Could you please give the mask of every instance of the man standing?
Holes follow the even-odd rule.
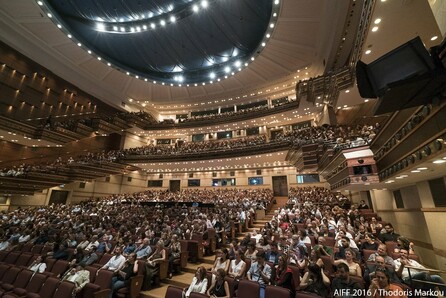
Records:
[[[260,252],[256,254],[257,261],[253,263],[252,264],[247,274],[247,277],[249,280],[258,282],[260,285],[260,298],[264,298],[265,296],[265,288],[268,283],[269,283],[271,276],[272,268],[266,263],[265,258],[265,254],[264,252]]]

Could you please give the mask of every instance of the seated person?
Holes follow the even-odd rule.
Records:
[[[221,268],[217,270],[216,279],[215,283],[212,285],[206,293],[208,295],[212,298],[218,297],[222,297],[229,298],[230,296],[229,284],[228,283],[225,279],[226,274],[224,270]]]
[[[80,292],[85,285],[90,282],[90,272],[84,268],[86,267],[84,266],[78,265],[65,273],[61,279],[61,281],[65,281],[64,280],[72,282],[76,285],[74,290],[76,293]]]
[[[342,262],[343,262],[348,265],[350,275],[355,276],[362,277],[362,271],[360,266],[358,262],[356,262],[355,254],[353,250],[349,248],[345,248],[345,258],[336,260],[333,261],[334,265],[338,265]]]
[[[100,270],[109,270],[114,272],[117,273],[124,264],[125,262],[125,258],[122,254],[120,249],[119,249],[115,251],[115,255],[114,256],[110,258],[110,260],[99,269],[98,270],[96,274],[97,275],[98,275]]]
[[[117,275],[112,278],[110,298],[112,298],[119,289],[124,287],[128,287],[130,284],[130,278],[138,274],[138,263],[136,259],[136,255],[135,253],[131,253],[127,258],[126,262],[125,262],[123,267],[117,272]]]
[[[408,258],[408,249],[400,249],[400,258],[395,260],[395,268],[397,275],[401,277],[401,278],[405,284],[411,285],[415,288],[419,289],[428,290],[430,289],[434,290],[436,286],[438,286],[443,292],[446,291],[445,281],[438,275],[430,275],[428,271],[422,271],[429,268],[427,268],[415,260]],[[411,280],[417,280],[438,283],[436,285],[434,284],[418,282],[414,282]],[[414,267],[409,269],[406,266]],[[410,269],[410,275],[408,274]]]
[[[201,267],[198,267],[190,285],[188,288],[183,289],[183,297],[189,298],[190,294],[193,292],[202,293],[200,294],[205,294],[207,288],[208,282],[207,278],[206,277],[206,270],[203,266],[199,266]]]
[[[45,257],[40,255],[28,266],[28,269],[34,272],[36,272],[43,273],[46,269],[47,266],[45,262]]]
[[[342,262],[337,265],[336,277],[333,279],[331,287],[333,293],[333,297],[340,297],[345,298],[356,297],[354,291],[361,289],[361,285],[350,278],[348,265]]]
[[[279,264],[276,266],[275,277],[272,283],[277,286],[284,287],[282,288],[287,288],[290,292],[290,296],[291,298],[295,297],[295,289],[293,277],[293,272],[291,268],[289,268],[288,263],[288,259],[287,255],[281,255],[279,258]]]
[[[244,277],[246,273],[246,264],[244,260],[242,260],[240,251],[236,251],[235,254],[235,259],[230,261],[229,271],[228,275],[233,278],[236,279],[240,279]]]
[[[167,256],[166,251],[164,247],[164,241],[160,239],[156,244],[156,248],[153,254],[148,258],[147,257],[147,262],[145,265],[145,274],[143,288],[146,289],[150,289],[151,285],[154,281],[154,277],[158,275],[159,274],[160,264],[165,261],[167,261]]]
[[[328,297],[330,292],[330,280],[325,274],[322,268],[315,264],[308,265],[308,271],[304,275],[302,279],[300,284],[300,288],[305,291],[313,293],[323,297]]]
[[[372,279],[371,284],[367,293],[367,298],[379,298],[384,297],[382,293],[386,293],[385,298],[407,298],[403,289],[399,286],[390,282],[390,277],[389,273],[385,267],[377,267],[375,274],[375,278]]]
[[[265,288],[267,284],[269,284],[271,276],[272,270],[270,266],[266,263],[265,258],[265,253],[260,251],[257,255],[257,261],[251,264],[251,266],[247,274],[248,281],[249,280],[250,280],[258,282],[260,286],[260,298],[265,298]]]

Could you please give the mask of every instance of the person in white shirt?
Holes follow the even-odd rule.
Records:
[[[121,248],[117,248],[115,251],[115,255],[103,266],[98,270],[96,274],[98,274],[100,270],[105,269],[116,272],[118,272],[124,264],[125,262],[125,258],[122,254]]]
[[[206,270],[204,267],[200,266],[201,267],[198,267],[194,277],[189,287],[184,289],[183,291],[184,297],[189,298],[190,294],[193,292],[202,293],[200,294],[205,294],[207,287],[208,281],[206,277]]]
[[[43,273],[46,269],[47,266],[45,262],[44,261],[44,257],[42,256],[38,256],[28,268],[29,269],[34,272]]]
[[[432,282],[438,284],[442,284],[443,286],[437,285],[444,293],[446,289],[445,281],[438,275],[430,275],[427,268],[415,260],[409,258],[409,254],[407,249],[400,249],[400,258],[394,260],[396,273],[403,281],[405,283],[419,289],[427,290],[431,289],[434,290],[436,285],[433,284],[425,283],[412,283],[413,280],[419,280],[428,282]],[[410,266],[411,268],[407,268],[406,266]]]
[[[81,291],[84,286],[88,283],[90,282],[90,272],[80,265],[77,266],[77,267],[70,270],[63,276],[61,280],[64,281],[64,280],[72,282],[75,284],[75,292],[77,292]]]

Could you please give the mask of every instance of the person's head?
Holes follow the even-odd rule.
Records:
[[[386,244],[382,243],[378,246],[377,252],[378,254],[379,255],[384,257],[387,256],[387,248]]]
[[[277,252],[278,250],[278,244],[276,242],[272,242],[270,246],[271,251],[273,252]]]
[[[202,266],[201,266],[197,268],[195,275],[196,278],[201,281],[205,279],[206,277],[206,269]]]
[[[366,230],[364,225],[360,225],[358,228],[358,232],[362,234],[363,234],[367,231]]]
[[[375,278],[377,279],[379,288],[381,288],[382,289],[387,287],[390,283],[390,275],[388,271],[385,267],[377,267],[375,271]]]
[[[161,240],[159,240],[156,244],[157,249],[163,249],[164,247],[164,242]]]
[[[354,262],[356,255],[352,249],[350,248],[346,248],[345,251],[345,256],[346,260],[353,260]]]
[[[259,264],[262,265],[265,263],[265,252],[261,251],[262,252],[258,252],[256,255],[256,259]]]
[[[254,243],[250,242],[251,243],[248,243],[247,247],[248,251],[252,253],[253,252],[255,251],[255,247]]]
[[[148,246],[150,242],[150,239],[148,238],[144,238],[142,242],[142,243],[144,246]]]
[[[404,259],[408,259],[409,255],[409,253],[407,249],[403,248],[399,250],[400,258]]]
[[[220,268],[217,270],[216,277],[219,280],[224,280],[226,275],[226,273],[224,269]]]
[[[377,256],[375,259],[375,264],[378,266],[384,266],[385,264],[385,259],[381,256]]]
[[[136,253],[130,253],[127,258],[127,260],[131,263],[135,261],[136,261],[137,256]]]
[[[375,239],[374,235],[370,233],[366,233],[364,237],[365,240],[369,242],[373,242]]]
[[[349,248],[350,246],[350,240],[347,236],[343,236],[343,238],[342,236],[340,240],[341,242],[341,246],[345,248]]]
[[[115,251],[115,255],[119,255],[123,252],[122,251],[120,247],[116,247]]]
[[[308,267],[309,274],[313,277],[313,280],[322,280],[322,276],[321,269],[317,264],[311,263],[313,264],[309,264]]]
[[[234,253],[235,258],[238,262],[241,258],[241,252],[238,250],[237,249]]]
[[[397,239],[398,247],[399,245],[400,249],[404,248],[405,249],[409,249],[410,243],[410,241],[406,238],[402,236],[399,236]]]
[[[282,254],[279,258],[278,260],[278,264],[280,268],[286,268],[288,265],[288,256],[286,254]]]
[[[387,234],[388,233],[393,233],[394,231],[394,229],[392,225],[393,224],[387,223],[384,228]]]
[[[318,244],[321,245],[325,245],[325,238],[321,236],[319,237],[318,238]]]
[[[338,278],[342,279],[343,280],[348,280],[349,278],[349,268],[347,264],[342,262],[337,265],[337,274]]]
[[[178,240],[178,235],[177,234],[173,234],[172,237],[172,242],[177,242]]]
[[[222,260],[224,260],[228,259],[228,255],[229,253],[228,249],[224,248],[223,248],[220,253],[220,256]]]

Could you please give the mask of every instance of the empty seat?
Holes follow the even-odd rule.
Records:
[[[175,286],[169,285],[166,292],[165,298],[182,298],[182,293],[183,289],[179,287]]]
[[[52,267],[50,271],[56,276],[61,276],[65,273],[69,266],[69,262],[65,260],[57,260]]]
[[[290,291],[287,289],[282,287],[267,285],[265,289],[265,298],[290,298]]]
[[[4,258],[3,262],[4,262],[8,264],[15,264],[15,263],[20,255],[20,252],[14,251],[12,251]]]
[[[112,278],[114,274],[114,272],[109,270],[100,270],[98,274],[95,278],[94,283],[88,283],[83,289],[83,297],[86,298],[94,297],[99,295],[103,297],[108,296],[110,293],[111,289],[110,289]]]
[[[13,283],[2,283],[1,285],[0,294],[11,291],[16,288],[25,288],[30,280],[34,272],[30,271],[31,270],[24,269],[19,272]]]
[[[58,286],[54,294],[54,297],[73,297],[73,293],[75,289],[75,284],[71,282],[67,281],[62,281]]]
[[[16,266],[20,266],[27,267],[29,263],[30,259],[34,256],[30,253],[24,253],[22,252],[19,256],[15,263]]]
[[[113,255],[108,253],[104,253],[97,263],[91,265],[94,266],[95,266],[99,268],[106,264],[113,256]]]
[[[31,279],[28,283],[25,288],[14,288],[13,291],[14,294],[20,297],[22,297],[26,295],[26,293],[38,293],[43,285],[48,276],[45,275],[40,273],[36,273]]]
[[[37,244],[33,246],[31,250],[31,253],[36,254],[41,254],[43,247],[43,245],[39,244]]]
[[[1,283],[2,284],[13,284],[17,276],[21,270],[20,268],[16,267],[10,267],[5,273],[2,278]]]
[[[260,286],[257,282],[246,280],[240,280],[237,293],[237,297],[244,298],[244,297],[257,298],[259,297],[260,287]]]
[[[24,252],[31,252],[32,249],[34,245],[32,244],[34,243],[26,243],[21,247],[21,251]]]
[[[0,281],[1,281],[3,277],[11,266],[7,264],[0,264]]]
[[[32,298],[52,298],[60,282],[60,280],[56,278],[52,277],[48,277],[45,281],[43,285],[40,289],[38,293],[27,293],[27,297]]]

